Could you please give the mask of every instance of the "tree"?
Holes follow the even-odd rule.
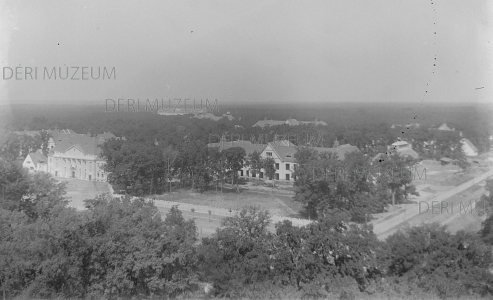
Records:
[[[244,167],[246,153],[244,148],[240,147],[232,147],[223,150],[223,155],[226,161],[227,167],[232,173],[232,186],[236,178],[237,190],[239,194],[238,175],[239,171]]]
[[[411,168],[416,164],[415,160],[409,157],[403,157],[396,153],[386,158],[379,166],[377,180],[377,187],[383,193],[380,195],[385,195],[385,191],[390,190],[392,205],[394,206],[397,200],[399,200],[403,197],[407,198],[407,194],[419,195],[415,188],[411,188],[410,184],[413,178],[410,175]]]
[[[27,170],[23,169],[20,165],[14,162],[5,160],[0,157],[0,187],[1,199],[0,206],[3,208],[11,211],[16,210],[22,210],[22,198],[27,192],[29,188],[29,183]]]
[[[262,167],[262,160],[261,153],[260,153],[255,150],[254,152],[249,155],[248,164],[251,170],[255,172],[255,174],[260,174]],[[258,175],[257,186],[259,185],[260,175]]]
[[[275,161],[272,157],[268,157],[262,160],[262,165],[265,171],[266,176],[272,180],[273,180],[273,187],[275,187],[275,173],[276,175]]]
[[[272,240],[272,234],[267,231],[267,227],[270,222],[270,216],[268,211],[262,211],[256,207],[249,207],[241,210],[239,214],[235,216],[226,218],[222,221],[222,227],[217,229],[215,234],[210,238],[204,238],[202,244],[198,250],[199,254],[200,268],[205,280],[213,283],[217,295],[227,297],[237,297],[241,295],[237,294],[247,285],[265,280],[269,278],[270,271],[269,264],[269,256],[271,252],[269,249],[269,241]]]
[[[491,285],[493,281],[493,276],[488,269],[492,262],[491,248],[483,243],[476,235],[460,231],[454,235],[447,232],[445,227],[437,224],[431,224],[408,228],[398,232],[386,239],[390,250],[389,275],[401,277],[401,281],[415,282],[424,290],[432,291],[444,298],[466,295],[471,292],[483,295],[491,293]]]

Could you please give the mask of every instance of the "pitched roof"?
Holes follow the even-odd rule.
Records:
[[[106,140],[107,139],[116,138],[116,136],[110,132],[105,132],[102,134],[97,134],[96,138],[102,138]]]
[[[278,155],[282,162],[296,162],[296,160],[294,156],[297,151],[296,146],[295,146],[291,143],[289,141],[283,140],[282,141],[270,142],[268,144]]]
[[[225,141],[217,143],[210,143],[209,142],[208,147],[219,147],[220,150],[222,150],[234,147],[239,147],[244,148],[247,156],[251,154],[255,151],[259,152],[260,153],[265,149],[266,145],[264,144],[254,144],[250,141],[239,140],[241,141],[237,141],[227,142]]]
[[[299,120],[293,119],[288,119],[285,123],[291,126],[296,126],[300,124],[302,122],[297,121]]]
[[[281,125],[286,124],[286,121],[267,120],[266,120],[261,120],[259,121],[252,126],[255,127],[261,127],[270,126]]]
[[[47,157],[45,156],[41,153],[37,152],[32,152],[34,153],[29,153],[28,155],[36,166],[41,163],[47,163]]]
[[[397,151],[396,151],[399,155],[404,156],[409,156],[416,159],[419,158],[419,154],[415,151],[413,149],[407,148],[409,149],[405,149]]]
[[[70,137],[65,138],[58,143],[53,150],[53,152],[64,152],[74,146],[81,151],[84,155],[99,155],[100,149],[98,146],[98,139],[94,137],[90,137],[85,135],[73,135]]]
[[[463,139],[462,142],[470,147],[473,151],[477,152],[478,150],[474,144],[468,139]]]
[[[442,124],[438,129],[439,130],[446,130],[450,131],[453,130],[449,128],[446,123]]]
[[[311,147],[314,149],[318,152],[320,153],[327,152],[332,153],[336,153],[339,160],[344,160],[345,158],[345,154],[350,152],[359,151],[359,149],[355,146],[353,146],[349,144],[344,144],[346,145],[341,145],[337,147],[332,148],[316,147]]]

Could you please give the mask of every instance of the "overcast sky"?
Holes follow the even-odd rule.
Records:
[[[0,56],[3,74],[0,84],[0,103],[70,103],[103,102],[107,98],[165,98],[218,99],[218,103],[349,102],[488,102],[493,100],[493,1],[479,0],[426,0],[250,1],[124,1],[120,0],[56,1],[0,1]],[[68,67],[115,68],[116,80],[43,80],[43,68]],[[19,67],[38,67],[38,80],[3,79],[10,75],[8,68]]]

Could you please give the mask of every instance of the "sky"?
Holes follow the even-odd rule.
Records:
[[[168,1],[89,0],[85,1],[24,1],[0,0],[0,59],[2,67],[2,80],[0,84],[0,105],[19,103],[56,103],[73,104],[104,103],[106,99],[217,99],[218,103],[237,104],[259,103],[402,102],[424,103],[493,102],[493,0],[400,0],[248,1],[228,0],[190,1],[186,0]],[[96,73],[99,68],[116,69],[113,78],[81,80],[83,67]],[[64,77],[68,66],[69,77],[65,80],[45,78],[44,68],[50,71],[55,67]],[[38,79],[25,78],[25,70],[38,67]]]

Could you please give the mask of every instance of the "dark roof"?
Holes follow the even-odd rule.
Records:
[[[251,154],[255,151],[259,152],[260,153],[265,149],[266,145],[264,144],[254,144],[253,145],[251,141],[247,141],[242,140],[238,141],[228,142],[224,141],[219,143],[211,143],[207,145],[210,147],[219,147],[220,150],[222,150],[234,147],[239,147],[244,148],[247,156]]]
[[[65,138],[57,143],[52,152],[64,152],[74,146],[86,155],[99,155],[100,151],[98,144],[98,139],[94,137],[90,137],[85,135],[73,135],[70,137]]]
[[[295,146],[291,143],[288,141],[282,140],[284,141],[270,142],[268,145],[272,147],[272,148],[278,155],[282,162],[296,162],[296,160],[294,156],[297,151],[296,146]]]
[[[41,153],[37,152],[27,154],[31,157],[31,159],[36,166],[41,163],[46,163],[48,158]]]

